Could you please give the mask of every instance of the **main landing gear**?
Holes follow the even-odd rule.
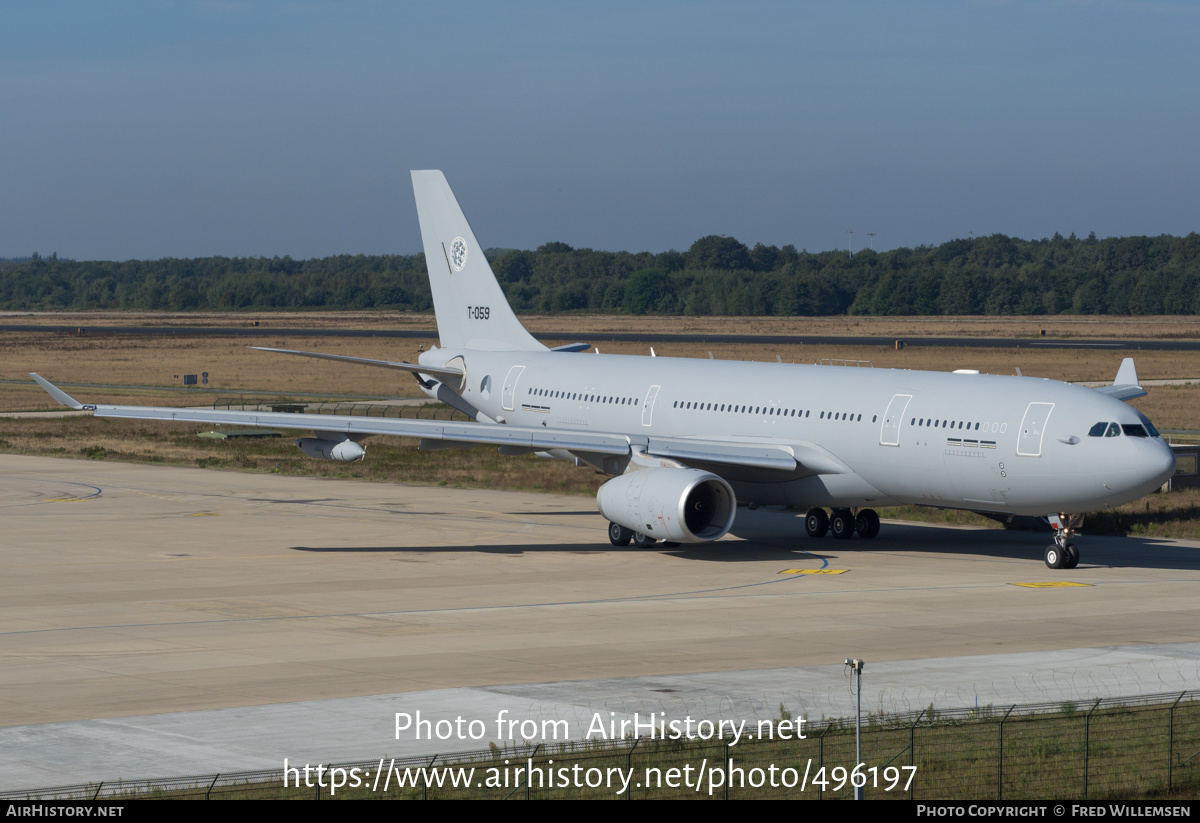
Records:
[[[628,545],[633,536],[632,531],[614,522],[610,522],[608,528],[608,535],[611,543],[615,546],[623,546]]]
[[[632,541],[637,548],[650,548],[658,542],[656,539],[629,529],[614,522],[610,522],[608,528],[608,536],[612,545],[620,547],[628,545]]]
[[[1054,569],[1072,569],[1077,567],[1080,557],[1078,547],[1069,540],[1078,534],[1084,519],[1084,515],[1073,515],[1061,512],[1056,518],[1051,518],[1050,523],[1053,530],[1054,543],[1045,550],[1045,562],[1048,567]]]
[[[611,521],[608,527],[608,536],[612,545],[620,547],[628,545],[631,541],[638,548],[650,548],[660,543],[657,539],[629,529]],[[680,544],[669,541],[663,541],[662,545],[666,547],[675,547]]]
[[[880,520],[878,515],[873,509],[861,509],[856,514],[847,508],[833,509],[831,515],[827,515],[824,509],[814,507],[806,514],[805,525],[807,534],[811,537],[821,537],[830,532],[836,539],[850,539],[854,533],[865,539],[874,539],[880,532]]]

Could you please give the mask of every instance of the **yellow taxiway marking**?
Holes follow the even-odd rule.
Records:
[[[848,572],[850,570],[844,569],[790,569],[779,572],[781,574],[839,574]]]
[[[54,498],[50,499],[47,499],[41,502],[49,503],[54,502],[62,502],[66,503],[73,502],[81,502],[91,498]]]
[[[219,512],[196,512],[187,514],[186,516],[202,517],[211,516],[219,516]]]
[[[1093,584],[1080,583],[1067,581],[1054,581],[1052,582],[1041,582],[1011,583],[1010,585],[1033,588],[1048,588],[1071,587],[1091,587]]]

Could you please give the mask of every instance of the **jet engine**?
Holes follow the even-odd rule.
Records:
[[[696,469],[676,468],[654,468],[634,471],[608,481],[598,490],[597,501],[600,512],[609,520],[634,531],[657,539],[689,543],[712,541],[724,536],[732,526],[736,511],[736,498],[730,485],[717,475]]]
[[[338,440],[333,440],[318,438],[302,438],[295,441],[295,445],[307,455],[314,458],[346,462],[357,461],[365,456],[365,449],[359,444],[350,439]]]

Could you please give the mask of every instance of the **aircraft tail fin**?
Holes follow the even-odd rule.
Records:
[[[413,170],[411,174],[441,345],[445,347],[461,347],[494,350],[546,350],[525,329],[512,310],[442,172],[434,170]]]
[[[1124,358],[1121,363],[1113,383],[1116,386],[1124,386],[1129,385],[1141,387],[1137,374],[1135,364],[1133,358]]]

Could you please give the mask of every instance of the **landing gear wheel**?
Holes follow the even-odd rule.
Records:
[[[851,538],[854,532],[855,526],[855,519],[849,510],[835,510],[830,520],[830,530],[833,537],[839,539],[846,540]]]
[[[632,531],[616,523],[610,522],[608,529],[608,537],[613,546],[625,546],[629,544],[633,536]]]
[[[873,509],[865,509],[860,511],[855,519],[855,530],[861,538],[872,539],[878,536],[880,529],[880,520],[878,515]]]
[[[1046,518],[1052,525],[1054,544],[1046,550],[1046,564],[1051,568],[1075,569],[1080,560],[1078,547],[1070,541],[1072,537],[1078,537],[1084,521],[1083,515],[1060,512]]]
[[[1066,553],[1056,544],[1052,544],[1045,550],[1045,562],[1048,567],[1052,569],[1058,569],[1063,568],[1066,557]]]
[[[643,549],[653,547],[658,542],[655,538],[639,533],[635,533],[632,539],[636,547]]]
[[[1076,545],[1072,543],[1067,543],[1065,547],[1065,556],[1063,568],[1068,569],[1073,569],[1077,567],[1080,559],[1079,551]]]
[[[829,517],[823,509],[819,508],[812,508],[807,514],[805,520],[805,526],[807,534],[811,537],[822,537],[829,531]]]

